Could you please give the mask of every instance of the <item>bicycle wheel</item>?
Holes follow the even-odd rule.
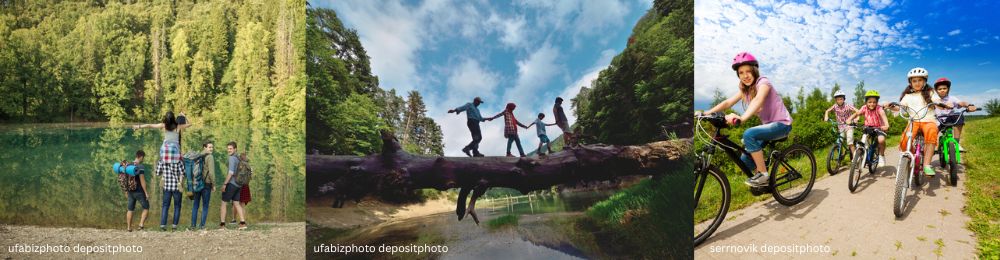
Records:
[[[906,157],[901,157],[897,170],[895,185],[895,190],[893,206],[893,212],[896,217],[901,217],[903,214],[903,210],[905,206],[905,197],[910,175],[913,172],[910,168],[910,158]]]
[[[869,173],[869,174],[873,174],[877,171],[878,165],[880,161],[879,155],[877,154],[878,148],[877,146],[872,146],[868,152],[870,156],[866,163],[868,167]]]
[[[695,192],[695,208],[694,217],[695,221],[694,232],[694,246],[698,246],[714,233],[721,224],[725,218],[730,204],[731,192],[728,179],[724,174],[713,165],[709,165],[709,168],[705,171],[700,173],[696,173]]]
[[[826,167],[828,171],[829,175],[837,175],[839,168],[839,152],[841,144],[837,143],[831,147],[827,157],[826,163]]]
[[[947,142],[948,150],[948,162],[945,164],[943,160],[941,165],[948,165],[949,169],[949,184],[952,186],[957,186],[958,178],[958,169],[957,159],[958,147],[957,142]]]
[[[800,144],[794,144],[783,150],[772,164],[771,173],[771,178],[769,178],[769,187],[771,188],[773,197],[780,203],[787,206],[794,205],[804,200],[811,190],[815,180],[816,174],[816,166],[815,159],[810,149]]]
[[[859,184],[863,169],[865,169],[864,164],[865,166],[865,153],[864,148],[858,147],[851,165],[848,187],[852,194],[857,188]]]

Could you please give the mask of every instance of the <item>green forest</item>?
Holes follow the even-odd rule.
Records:
[[[637,144],[672,138],[690,136],[693,86],[693,0],[654,1],[654,6],[634,26],[627,46],[595,80],[576,97],[571,99],[577,115],[576,130],[594,138],[598,142],[612,144]],[[378,131],[392,131],[403,144],[404,149],[412,153],[442,155],[441,128],[425,114],[426,110],[419,92],[408,92],[405,98],[381,85],[370,69],[369,59],[354,30],[345,28],[333,10],[308,8],[306,21],[307,93],[307,149],[311,153],[353,155],[366,155],[377,151],[381,144]],[[592,244],[597,241],[617,241],[607,246],[587,249],[591,255],[625,255],[644,258],[690,257],[690,250],[680,250],[690,244],[691,212],[672,210],[678,208],[690,208],[691,178],[692,165],[684,165],[660,178],[646,180],[590,207],[585,216],[572,218],[557,224],[580,233],[578,244]]]
[[[75,1],[14,1],[2,1],[0,20],[0,93],[0,122],[56,122],[109,121],[113,123],[140,121],[159,121],[167,111],[185,112],[195,123],[292,128],[302,134],[305,119],[304,28],[305,0],[193,1],[189,0]]]
[[[388,131],[395,134],[406,152],[427,155],[443,155],[442,133],[439,125],[426,115],[427,110],[420,92],[411,91],[403,98],[393,90],[384,90],[388,86],[380,86],[377,76],[372,74],[368,56],[355,30],[344,27],[334,10],[321,8],[307,8],[306,31],[307,35],[306,50],[308,79],[306,117],[308,121],[306,147],[309,153],[360,155],[372,154],[381,147],[380,131]]]

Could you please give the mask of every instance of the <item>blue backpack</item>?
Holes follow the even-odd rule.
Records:
[[[204,179],[202,174],[204,167],[205,154],[195,151],[191,151],[184,154],[182,161],[184,165],[184,171],[187,190],[193,192],[199,192],[205,187]]]

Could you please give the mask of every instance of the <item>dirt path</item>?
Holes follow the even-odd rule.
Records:
[[[384,222],[428,215],[455,210],[455,202],[444,198],[435,199],[422,203],[407,205],[393,205],[369,198],[363,199],[359,204],[349,200],[342,208],[332,208],[333,197],[326,197],[322,198],[314,198],[307,201],[306,219],[310,223],[332,228],[354,228],[376,224]]]
[[[887,150],[887,165],[874,175],[864,175],[856,192],[852,194],[847,187],[849,173],[846,168],[839,174],[818,180],[808,198],[800,204],[790,207],[781,206],[771,198],[743,209],[729,212],[726,219],[713,236],[695,250],[695,259],[739,259],[788,258],[811,259],[819,257],[848,257],[855,256],[859,259],[971,259],[976,257],[976,237],[964,226],[971,219],[961,211],[966,202],[963,173],[959,174],[960,180],[957,188],[947,185],[943,169],[938,169],[937,176],[918,188],[909,190],[905,215],[897,219],[892,212],[895,166],[899,157],[899,152],[891,147]],[[810,248],[820,253],[779,253],[763,252],[767,246],[815,246]],[[825,158],[817,160],[818,169],[825,171]],[[794,248],[785,247],[777,249],[790,250]],[[745,185],[739,182],[731,185]]]
[[[26,258],[49,259],[91,259],[95,258],[108,259],[157,259],[207,259],[211,258],[222,259],[244,258],[267,259],[301,259],[305,257],[303,249],[305,242],[305,223],[264,223],[253,225],[247,230],[238,231],[232,228],[224,231],[219,230],[162,232],[158,231],[129,232],[121,230],[86,228],[66,228],[0,225],[0,259],[22,259]],[[67,253],[24,253],[14,245],[61,246],[71,251]],[[77,252],[77,244],[83,247],[96,246],[105,252],[86,254]],[[116,249],[120,252],[112,254],[108,251]],[[141,246],[141,253],[135,252]]]

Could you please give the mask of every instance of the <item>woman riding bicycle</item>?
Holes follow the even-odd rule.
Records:
[[[792,120],[788,111],[770,81],[765,77],[760,76],[758,63],[754,56],[747,52],[741,52],[733,59],[732,68],[736,72],[740,82],[738,86],[739,92],[705,112],[708,113],[722,112],[732,107],[738,102],[743,101],[744,112],[741,116],[731,113],[725,116],[728,125],[737,125],[755,115],[760,117],[762,124],[748,129],[744,132],[742,139],[746,151],[752,155],[750,159],[744,154],[741,158],[747,167],[756,170],[756,175],[747,179],[745,183],[752,186],[767,186],[769,175],[765,167],[764,155],[762,150],[764,142],[785,137],[790,133]]]
[[[907,75],[908,81],[908,85],[901,94],[899,104],[915,110],[926,107],[930,104],[940,102],[940,98],[936,95],[932,95],[933,89],[927,85],[928,75],[927,69],[917,67],[910,70]],[[931,114],[924,113],[910,116],[923,116],[919,118],[913,118],[914,122],[910,130],[915,138],[920,133],[922,132],[925,146],[923,149],[923,158],[932,158],[934,152],[936,147],[938,136],[937,123],[935,117]],[[935,176],[935,171],[930,166],[931,159],[922,160],[924,174],[931,176]],[[904,151],[908,142],[910,141],[905,133],[901,136],[900,151]],[[896,112],[900,111],[900,107],[890,104],[889,108]],[[933,110],[934,106],[927,108]]]

